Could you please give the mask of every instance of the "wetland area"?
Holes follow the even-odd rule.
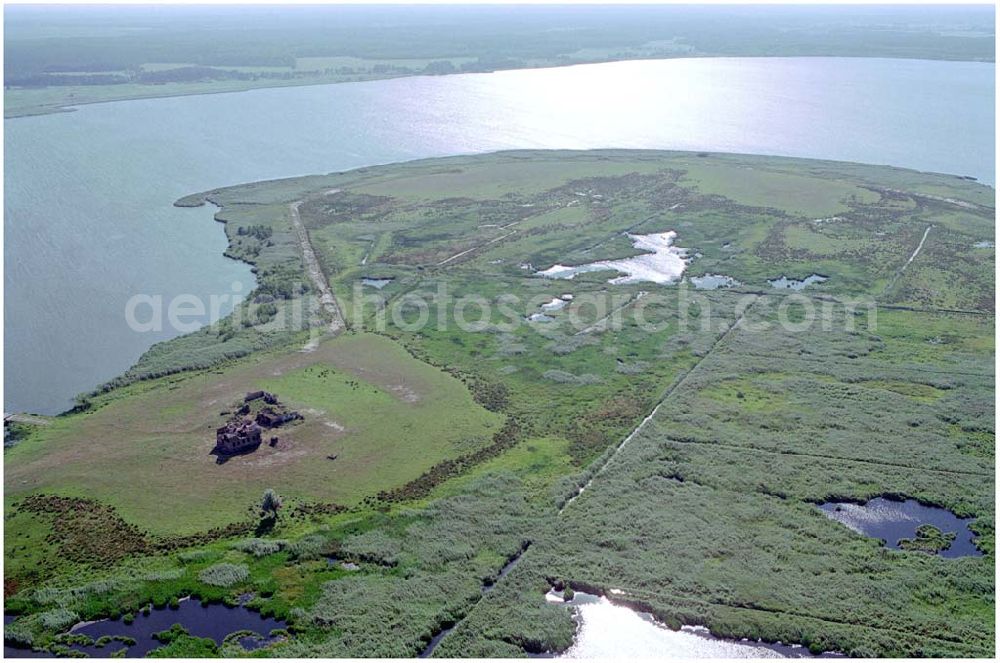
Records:
[[[347,317],[348,331],[311,340],[306,332],[221,324],[163,344],[79,413],[43,420],[6,451],[8,558],[18,591],[6,603],[16,618],[5,631],[9,644],[59,651],[70,643],[62,628],[186,596],[227,602],[251,594],[248,608],[287,623],[292,636],[254,644],[271,655],[542,655],[616,647],[586,631],[587,618],[623,620],[647,646],[667,651],[771,655],[983,653],[991,647],[993,531],[993,384],[992,253],[973,246],[993,235],[992,188],[953,177],[854,164],[683,152],[542,150],[447,158],[226,188],[186,197],[181,204],[215,203],[233,254],[255,264],[258,287],[276,317],[312,296],[286,284],[301,264],[296,223],[307,229],[316,260]],[[246,394],[265,394],[303,416],[278,432],[282,441],[218,463],[204,462],[223,415]],[[693,290],[688,301],[677,283],[659,283],[659,250],[689,278],[728,276],[725,287]],[[580,270],[569,279],[539,277],[550,266],[599,264],[651,269],[639,279],[615,277],[616,269]],[[235,652],[241,642],[207,640],[176,633],[169,650]],[[282,518],[254,523],[259,495],[269,487],[283,495]],[[828,279],[791,293],[771,286],[776,274],[816,274]],[[515,319],[545,315],[545,323],[507,326],[500,303],[511,297],[528,305]],[[453,325],[467,295],[487,303],[474,329]],[[544,598],[555,582],[582,594],[577,608]],[[231,343],[269,343],[246,359],[230,357]],[[802,333],[808,305],[831,314]],[[310,306],[312,330],[331,328],[322,308]],[[87,499],[60,496],[60,485],[87,485]],[[867,295],[888,304],[875,315],[853,299]],[[587,309],[604,295],[616,298],[610,312]],[[766,206],[746,177],[768,185]],[[586,595],[615,597],[615,605],[585,602]],[[815,225],[816,215],[836,213],[839,223]],[[926,219],[933,218],[939,241],[926,240]],[[128,488],[140,475],[147,491],[135,496]],[[73,569],[85,574],[83,585],[66,582]],[[852,618],[894,627],[858,628]],[[171,490],[182,477],[196,491]],[[783,583],[757,581],[776,572]],[[107,476],[107,457],[120,469]]]
[[[5,654],[120,655],[334,657],[635,657],[992,656],[995,652],[994,356],[995,234],[993,63],[866,58],[725,58],[654,60],[387,80],[85,105],[73,112],[5,120],[5,287],[5,411],[41,413],[5,428]],[[154,314],[181,295],[227,298],[185,330],[170,325],[138,334],[124,314],[136,294]],[[253,447],[218,464],[210,454],[234,421]],[[261,426],[279,414],[295,413],[261,438]]]

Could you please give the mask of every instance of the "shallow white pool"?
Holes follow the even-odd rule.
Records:
[[[811,656],[806,648],[800,646],[772,645],[757,642],[728,640],[712,636],[705,627],[685,626],[676,632],[659,623],[650,615],[611,603],[607,598],[578,592],[570,603],[577,612],[580,624],[574,644],[559,658],[582,659],[594,658],[631,660],[643,659],[734,658],[782,658]],[[551,592],[547,599],[551,601],[560,601],[557,595]]]
[[[628,234],[635,248],[648,252],[642,255],[616,260],[608,260],[574,266],[556,264],[547,269],[535,273],[546,278],[573,279],[577,274],[604,271],[617,271],[624,275],[608,280],[613,284],[633,283],[647,281],[660,284],[672,283],[680,278],[688,264],[687,249],[673,246],[673,242],[676,237],[676,231],[643,235]]]

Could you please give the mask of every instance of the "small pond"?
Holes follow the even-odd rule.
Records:
[[[864,535],[884,540],[888,548],[901,549],[899,541],[903,539],[913,540],[917,533],[917,528],[923,525],[931,525],[945,534],[954,534],[955,538],[947,548],[937,553],[941,556],[951,558],[983,555],[974,544],[974,534],[968,527],[973,519],[963,519],[942,508],[923,505],[912,499],[901,501],[880,497],[863,504],[844,502],[838,503],[828,502],[819,506],[825,515]]]
[[[780,289],[801,290],[813,284],[821,283],[827,281],[829,278],[818,274],[813,274],[801,280],[790,279],[783,275],[777,279],[767,281],[773,288]]]
[[[334,567],[339,567],[346,571],[356,571],[360,569],[360,566],[354,562],[341,560],[334,556],[326,556],[327,566]]]
[[[380,290],[390,284],[395,279],[391,278],[366,277],[361,279],[362,285],[372,287]]]
[[[555,311],[559,310],[563,308],[569,303],[568,300],[561,298],[554,298],[549,302],[541,305],[541,309],[548,312]]]
[[[614,604],[607,598],[576,591],[574,598],[565,604],[575,607],[579,625],[574,644],[558,658],[640,659],[713,658],[771,658],[812,657],[807,648],[796,645],[768,644],[760,642],[728,640],[714,636],[704,627],[685,626],[676,632],[657,622],[651,615]],[[561,598],[551,592],[546,599],[561,602]]]
[[[633,248],[647,252],[638,256],[616,260],[608,260],[574,266],[556,264],[547,269],[536,272],[536,275],[556,279],[573,279],[577,274],[604,271],[617,271],[624,275],[608,280],[613,284],[623,284],[647,281],[660,284],[672,283],[680,278],[687,265],[687,249],[672,246],[676,235],[675,230],[667,232],[644,235],[627,234],[633,243]]]
[[[71,633],[87,635],[96,640],[102,636],[126,636],[136,639],[136,644],[128,647],[127,657],[143,657],[151,650],[164,645],[153,638],[153,634],[169,629],[174,624],[182,624],[192,636],[212,638],[219,645],[228,634],[243,630],[249,630],[259,634],[262,638],[245,638],[252,648],[259,648],[269,641],[269,635],[272,630],[285,628],[286,624],[282,621],[262,615],[243,606],[231,607],[221,604],[207,604],[192,600],[182,600],[176,609],[166,608],[152,609],[148,615],[136,613],[134,623],[126,624],[120,619],[81,623],[71,629]],[[106,658],[124,646],[120,641],[114,641],[102,647],[73,645],[73,648],[95,657]],[[5,646],[5,657],[40,657],[53,655]],[[5,624],[9,622],[5,615]]]
[[[713,290],[721,288],[734,288],[743,284],[730,276],[715,274],[706,274],[702,276],[692,277],[689,279],[696,289],[707,290]]]

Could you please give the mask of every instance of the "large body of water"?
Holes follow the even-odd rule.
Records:
[[[228,294],[236,282],[245,294],[253,282],[248,267],[222,258],[225,240],[209,209],[175,209],[170,204],[184,194],[248,181],[346,169],[408,159],[514,148],[650,148],[742,152],[857,161],[976,176],[994,182],[994,64],[846,58],[719,58],[615,63],[553,69],[417,78],[88,105],[72,113],[5,120],[5,411],[61,412],[74,396],[120,374],[152,344],[175,333],[134,333],[125,322],[125,304],[132,295]]]

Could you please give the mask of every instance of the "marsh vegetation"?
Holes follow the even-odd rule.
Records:
[[[289,205],[295,202],[324,274],[348,319],[349,331],[301,351],[311,328],[327,328],[323,316],[246,358],[213,353],[193,371],[187,354],[240,341],[200,332],[158,347],[159,370],[109,386],[83,410],[30,430],[6,454],[6,607],[19,616],[5,631],[7,639],[53,652],[66,628],[80,620],[121,616],[186,596],[238,603],[287,623],[289,636],[262,643],[261,655],[417,656],[434,640],[433,656],[517,656],[570,649],[577,629],[570,606],[544,599],[556,582],[571,592],[610,596],[672,628],[705,627],[713,636],[800,644],[811,652],[838,651],[857,656],[992,655],[994,607],[994,250],[973,245],[993,232],[992,190],[965,179],[849,164],[687,153],[599,151],[507,153],[426,161],[229,188],[190,197],[185,204],[214,200],[236,248],[253,236],[254,250],[243,254],[266,274],[303,269],[289,243]],[[272,390],[308,418],[295,429],[295,445],[219,466],[206,459],[219,409],[250,388]],[[818,503],[862,503],[877,497],[915,500],[965,520],[978,556],[942,557],[952,529],[921,520],[894,550],[823,515]],[[645,253],[629,237],[670,233],[688,250],[685,277],[728,276],[727,287],[707,291],[587,270],[568,280],[540,279],[537,269],[637,259]],[[268,532],[254,532],[265,487],[285,498]],[[771,287],[777,274],[830,277],[792,294]],[[181,653],[209,646],[193,632],[168,635]],[[935,227],[916,259],[910,260],[930,221]],[[373,273],[388,283],[377,289],[358,283]],[[170,489],[180,475],[193,489],[182,494]],[[547,323],[523,321],[543,309]],[[286,303],[309,297],[292,290]],[[128,490],[141,481],[148,495]]]

